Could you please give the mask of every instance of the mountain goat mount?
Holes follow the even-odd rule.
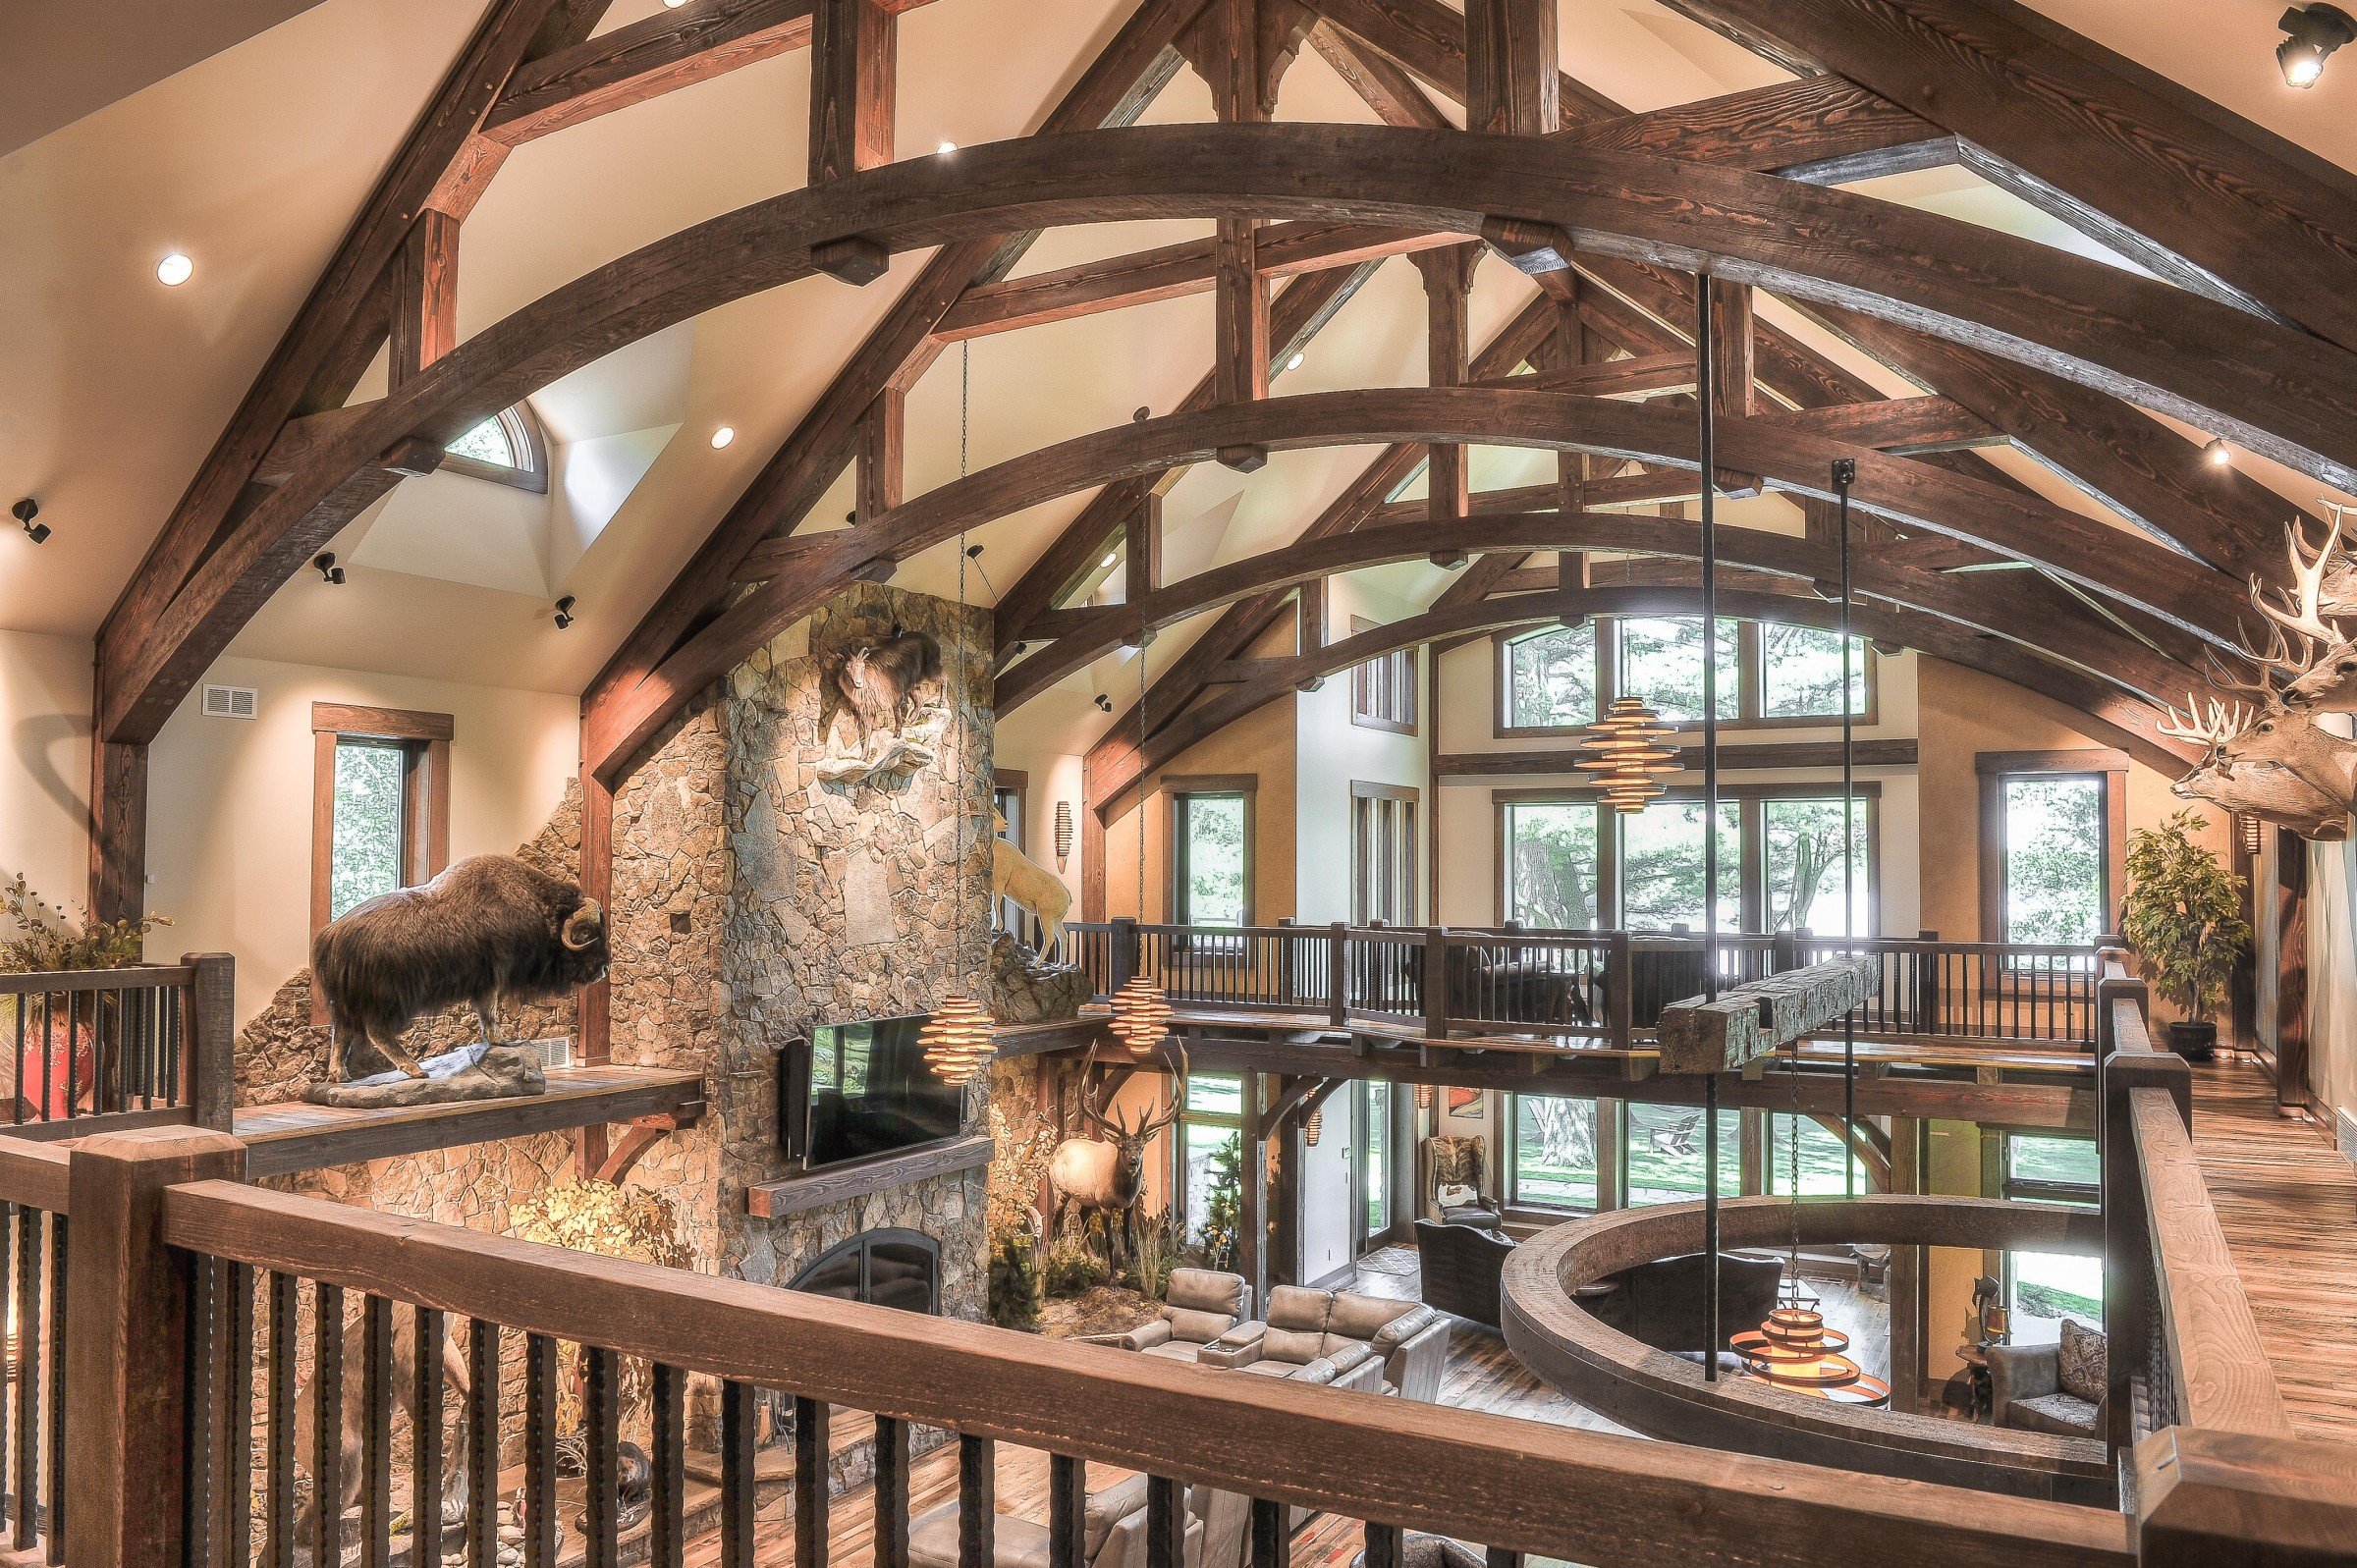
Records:
[[[826,663],[822,672],[819,727],[826,753],[814,768],[821,781],[849,784],[879,781],[904,781],[934,760],[949,723],[940,643],[925,631],[906,629],[896,622],[881,640],[857,646]]]
[[[1118,1267],[1135,1255],[1147,1143],[1177,1120],[1188,1098],[1188,1069],[1185,1049],[1179,1044],[1170,1102],[1164,1111],[1144,1113],[1133,1127],[1123,1114],[1097,1106],[1091,1084],[1095,1051],[1092,1045],[1081,1067],[1079,1108],[1084,1118],[1106,1134],[1102,1139],[1068,1137],[1054,1150],[1047,1172],[1054,1200],[1049,1228],[1051,1238],[1063,1233],[1066,1217],[1077,1211],[1084,1226],[1089,1215],[1102,1215],[1108,1264]]]
[[[2325,502],[2333,518],[2322,545],[2311,553],[2300,523],[2287,524],[2285,544],[2292,583],[2273,592],[2254,577],[2250,600],[2269,624],[2264,648],[2245,636],[2241,647],[2255,674],[2241,678],[2212,655],[2211,683],[2231,694],[2228,700],[2188,698],[2184,716],[2168,707],[2160,731],[2206,747],[2203,762],[2171,787],[2180,798],[2203,800],[2319,841],[2341,841],[2349,836],[2351,811],[2357,808],[2357,741],[2317,725],[2319,715],[2357,715],[2357,561],[2342,545],[2348,509]]]

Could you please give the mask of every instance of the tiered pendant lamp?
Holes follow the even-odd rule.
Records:
[[[1161,989],[1145,976],[1135,976],[1121,987],[1111,999],[1111,1031],[1135,1054],[1143,1054],[1159,1048],[1171,1033],[1174,1012]]]
[[[1574,766],[1594,776],[1606,803],[1622,814],[1636,814],[1665,792],[1667,777],[1677,769],[1677,750],[1669,742],[1673,729],[1637,697],[1625,696],[1614,700],[1603,719],[1588,727],[1588,737],[1582,748],[1586,755]]]
[[[1849,1342],[1846,1334],[1826,1327],[1821,1313],[1796,1304],[1778,1306],[1757,1330],[1732,1335],[1728,1343],[1754,1377],[1786,1390],[1823,1395],[1866,1381],[1864,1371],[1844,1354]]]
[[[931,1014],[919,1036],[927,1067],[944,1082],[962,1085],[976,1077],[995,1053],[994,1023],[989,1013],[977,1002],[961,993],[954,993]]]
[[[917,1041],[928,1068],[947,1084],[966,1085],[982,1072],[995,1053],[994,1022],[988,1010],[960,989],[954,991],[929,1017]],[[962,899],[964,863],[965,777],[961,772],[953,800],[955,818],[954,971],[962,978],[965,912]],[[960,533],[959,563],[959,611],[956,673],[961,681],[965,668],[966,588],[964,536]],[[960,477],[967,469],[966,420],[970,400],[970,348],[961,363]],[[953,754],[961,766],[965,759],[962,694],[951,691]]]

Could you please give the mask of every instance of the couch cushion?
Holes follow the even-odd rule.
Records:
[[[1084,1526],[1086,1553],[1093,1558],[1113,1527],[1123,1519],[1145,1508],[1147,1501],[1147,1477],[1141,1474],[1131,1476],[1113,1486],[1088,1494],[1085,1503]]]
[[[959,1505],[955,1498],[911,1520],[908,1541],[911,1568],[953,1568],[960,1561]],[[999,1515],[994,1526],[993,1568],[1049,1568],[1049,1538],[1044,1527],[1013,1515]],[[1100,1541],[1100,1537],[1089,1543],[1092,1556]]]
[[[2108,1344],[2103,1332],[2066,1318],[2061,1321],[2057,1356],[2056,1379],[2061,1391],[2091,1404],[2100,1403],[2108,1392]]]
[[[1280,1286],[1271,1290],[1265,1320],[1273,1328],[1304,1332],[1323,1332],[1326,1327],[1333,1297],[1331,1292],[1294,1286]]]
[[[1420,1310],[1422,1304],[1411,1301],[1343,1293],[1334,1295],[1325,1325],[1328,1335],[1353,1340],[1371,1341],[1389,1325],[1404,1315]]]
[[[1380,1357],[1388,1357],[1397,1349],[1438,1321],[1440,1315],[1436,1310],[1419,1303],[1394,1318],[1370,1341],[1375,1354]]]
[[[1247,1373],[1278,1378],[1289,1377],[1306,1370],[1310,1364],[1268,1359],[1263,1359],[1245,1364],[1240,1370]],[[1331,1370],[1329,1366],[1327,1379],[1331,1379]]]
[[[1248,1286],[1242,1276],[1232,1272],[1191,1268],[1173,1270],[1165,1299],[1169,1307],[1224,1316],[1233,1321],[1240,1319],[1247,1309]]]
[[[1235,1325],[1236,1320],[1233,1315],[1174,1307],[1166,1310],[1165,1317],[1169,1323],[1172,1338],[1198,1344],[1211,1342]]]
[[[1272,1325],[1264,1337],[1262,1354],[1264,1359],[1295,1366],[1314,1359],[1324,1352],[1328,1336],[1321,1331],[1311,1330],[1296,1331],[1279,1328]]]
[[[2096,1433],[2098,1406],[2068,1393],[2056,1392],[2013,1401],[2007,1408],[2007,1424],[2019,1429],[2067,1435],[2092,1435]]]
[[[1198,1361],[1202,1346],[1196,1342],[1175,1339],[1162,1342],[1146,1348],[1144,1354],[1194,1364]]]

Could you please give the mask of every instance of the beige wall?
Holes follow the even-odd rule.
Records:
[[[51,903],[75,908],[86,897],[88,875],[87,797],[88,787],[92,649],[85,639],[0,630],[0,882],[24,873],[34,892]]]
[[[1918,701],[1921,713],[1920,771],[1922,838],[1920,853],[1922,925],[1949,940],[1994,940],[1997,934],[1982,932],[1977,753],[2121,746],[2118,732],[2059,703],[2004,680],[1933,658],[1918,658]],[[2127,777],[2127,829],[2149,828],[2187,804],[2168,793],[2175,777],[2132,760]],[[2230,823],[2216,808],[2200,807],[2208,828],[2199,839],[2223,860],[2231,857]]]
[[[260,714],[252,721],[203,718],[197,700],[185,703],[156,737],[150,756],[149,904],[176,923],[154,940],[162,951],[222,950],[236,955],[239,1021],[262,1009],[276,986],[307,961],[314,751],[309,712],[313,701],[388,706],[453,715],[450,844],[453,860],[484,852],[511,852],[544,826],[577,764],[577,699],[566,696],[225,657],[206,675],[207,681],[257,687]]]
[[[1317,690],[1295,696],[1297,769],[1296,853],[1298,882],[1293,913],[1305,923],[1351,919],[1351,783],[1358,782],[1407,786],[1418,790],[1417,900],[1407,919],[1423,922],[1430,868],[1423,865],[1426,814],[1431,808],[1424,727],[1432,723],[1432,696],[1425,672],[1426,656],[1420,649],[1415,656],[1418,686],[1418,731],[1406,734],[1352,723],[1352,680],[1348,672],[1330,678]],[[1353,617],[1387,624],[1415,614],[1410,606],[1344,575],[1328,579],[1327,640],[1339,641],[1350,634]]]
[[[1135,806],[1107,826],[1107,908],[1109,916],[1138,915],[1138,835],[1142,818],[1146,835],[1144,918],[1153,923],[1167,919],[1170,853],[1168,796],[1161,792],[1161,781],[1172,777],[1248,775],[1258,778],[1252,808],[1253,923],[1266,926],[1293,915],[1295,907],[1295,715],[1291,704],[1280,701],[1253,712],[1183,753],[1149,778],[1142,812]]]

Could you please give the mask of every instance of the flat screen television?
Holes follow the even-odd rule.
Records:
[[[798,1119],[803,1132],[803,1165],[811,1169],[856,1162],[957,1137],[960,1130],[963,1088],[944,1082],[926,1066],[918,1041],[927,1014],[822,1025],[813,1029],[798,1086],[789,1062],[787,1130],[790,1138]],[[807,1110],[797,1117],[793,1098],[801,1098]]]

